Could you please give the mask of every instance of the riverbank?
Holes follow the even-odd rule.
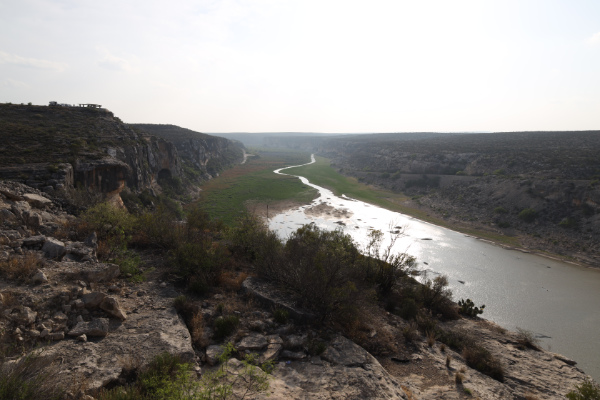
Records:
[[[392,211],[398,212],[432,224],[484,240],[504,248],[517,250],[585,267],[599,268],[600,266],[590,260],[586,260],[583,256],[577,257],[570,255],[558,254],[552,251],[551,243],[545,244],[533,236],[514,233],[514,237],[507,235],[485,225],[480,222],[454,218],[453,216],[445,213],[438,213],[435,208],[422,203],[419,197],[412,198],[402,193],[397,193],[378,187],[361,183],[355,178],[343,175],[330,165],[330,159],[316,156],[313,164],[287,169],[285,173],[293,175],[299,175],[307,178],[310,182],[328,189],[338,196],[344,195]]]

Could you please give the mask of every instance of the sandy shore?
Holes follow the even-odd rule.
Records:
[[[246,205],[247,210],[253,214],[257,215],[264,219],[271,218],[274,216],[282,213],[292,209],[307,205],[307,203],[300,202],[296,200],[285,200],[281,201],[264,203],[253,202]]]

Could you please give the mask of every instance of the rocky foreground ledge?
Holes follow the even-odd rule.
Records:
[[[83,242],[65,240],[62,231],[74,217],[61,210],[60,206],[45,194],[23,185],[0,181],[0,262],[32,269],[28,278],[3,274],[0,278],[0,343],[5,347],[35,348],[59,366],[55,381],[69,388],[73,398],[90,399],[95,390],[127,382],[125,372],[133,366],[143,365],[160,353],[167,352],[180,355],[195,365],[199,376],[213,368],[224,343],[232,342],[240,354],[258,353],[260,361],[273,361],[275,366],[268,391],[255,397],[274,399],[460,399],[467,398],[496,399],[560,399],[586,376],[571,359],[543,350],[524,347],[518,335],[481,319],[464,319],[442,323],[445,328],[466,332],[479,338],[504,367],[504,382],[499,382],[467,366],[462,355],[434,340],[428,342],[422,331],[410,342],[398,342],[396,353],[376,357],[349,339],[332,330],[317,330],[311,327],[312,315],[296,308],[289,298],[267,283],[249,277],[238,291],[223,291],[192,303],[198,318],[195,343],[202,342],[204,346],[192,346],[192,333],[173,306],[176,298],[182,294],[165,275],[156,270],[145,282],[135,283],[122,276],[117,265],[98,262],[96,255],[96,241],[93,235]],[[410,323],[388,312],[380,317],[368,336],[396,338]],[[220,341],[214,340],[213,321],[225,313],[239,317],[239,326],[236,332]],[[282,320],[274,314],[284,309],[289,318]],[[462,375],[462,383],[457,383],[456,374]]]

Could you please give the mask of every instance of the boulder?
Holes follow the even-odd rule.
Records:
[[[362,348],[350,340],[342,336],[338,336],[329,345],[321,356],[321,358],[335,365],[342,365],[348,367],[362,367],[368,363],[371,362],[373,357]]]
[[[32,206],[39,209],[44,209],[52,204],[52,201],[40,195],[35,194],[31,193],[27,193],[23,195],[24,200],[26,201]]]
[[[23,307],[20,307],[20,311],[16,316],[17,323],[27,326],[32,324],[35,323],[38,313],[34,311],[30,308],[25,306],[21,306]]]
[[[38,284],[47,283],[48,281],[48,279],[44,272],[40,270],[38,270],[32,279],[34,283],[34,284]]]
[[[283,346],[280,344],[269,344],[264,352],[260,355],[259,362],[262,363],[276,360],[280,353],[283,349]]]
[[[101,292],[92,292],[83,295],[81,300],[82,300],[85,307],[85,308],[89,309],[93,309],[99,307],[102,302],[105,298],[106,296],[107,295]]]
[[[32,227],[35,228],[39,227],[42,223],[42,219],[40,215],[38,213],[32,212],[26,216],[26,221],[25,221],[27,225]]]
[[[211,345],[207,347],[206,352],[206,361],[210,366],[218,364],[218,360],[221,355],[225,349],[223,346],[219,345]]]
[[[70,336],[80,337],[82,335],[86,335],[86,340],[88,336],[90,337],[103,337],[107,335],[109,331],[109,320],[106,318],[100,318],[87,322],[78,322],[76,326],[68,332],[69,337]]]
[[[297,400],[310,398],[315,400],[338,399],[409,399],[398,381],[387,372],[376,359],[358,345],[351,346],[348,339],[340,337],[333,340],[339,346],[352,350],[356,359],[367,360],[363,367],[358,367],[355,362],[351,362],[352,367],[341,364],[330,364],[316,360],[313,362],[301,362],[293,360],[305,357],[304,353],[298,352],[283,351],[281,356],[293,361],[279,362],[269,379],[270,386],[268,392],[259,394],[254,397],[258,399]]]
[[[237,350],[242,351],[247,351],[245,350],[254,351],[260,350],[268,346],[268,341],[266,337],[262,334],[254,333],[243,338],[236,346]]]
[[[53,259],[60,260],[63,258],[67,251],[64,243],[56,239],[52,238],[46,238],[46,241],[43,246],[42,249],[47,257]]]
[[[121,308],[117,299],[111,296],[109,296],[104,298],[100,304],[100,308],[106,312],[106,313],[115,318],[122,320],[126,320],[126,315],[125,311]]]

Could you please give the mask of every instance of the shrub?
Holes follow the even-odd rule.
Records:
[[[384,235],[380,230],[372,230],[369,234],[366,246],[363,250],[364,257],[360,258],[360,263],[359,270],[365,274],[364,278],[375,285],[380,294],[388,294],[393,290],[401,277],[409,275],[415,269],[415,258],[405,253],[395,254],[391,252],[397,240],[403,236],[403,230],[395,228],[390,223],[390,231],[395,232],[391,237],[390,243],[384,249],[382,246]]]
[[[575,385],[575,389],[566,394],[567,399],[572,400],[600,400],[600,385],[587,378],[581,384]]]
[[[448,286],[448,280],[446,276],[441,275],[434,278],[433,280],[427,279],[420,288],[423,305],[435,314],[441,314],[442,317],[446,319],[455,319],[458,317],[458,313],[452,301],[452,293]]]
[[[172,249],[179,243],[184,242],[183,228],[181,224],[175,223],[176,216],[166,208],[159,205],[154,211],[141,214],[137,219],[136,230],[135,234],[133,238],[133,243],[138,246],[147,247],[158,247],[166,249]]]
[[[500,206],[495,208],[494,209],[494,213],[499,214],[506,214],[508,212],[504,207]]]
[[[457,385],[461,385],[462,384],[464,379],[464,375],[461,373],[457,371],[455,374],[455,382]]]
[[[466,300],[462,299],[458,301],[459,309],[459,313],[470,317],[475,317],[483,313],[485,306],[486,305],[481,305],[480,307],[476,307],[472,300],[468,299]]]
[[[523,209],[518,215],[518,218],[524,221],[525,222],[530,223],[534,221],[537,217],[538,215],[536,211],[534,209],[530,208],[525,208],[527,209]]]
[[[103,256],[107,259],[113,259],[120,253],[126,250],[135,226],[135,218],[125,210],[116,207],[108,203],[99,203],[89,209],[81,215],[82,224],[79,229],[81,233],[87,235],[93,232],[97,232],[99,246],[98,255]]]
[[[517,341],[522,349],[527,348],[534,349],[532,350],[540,351],[540,346],[539,348],[540,341],[534,334],[533,332],[518,327],[516,328],[518,337]]]
[[[276,308],[273,313],[274,317],[274,321],[280,324],[285,324],[288,322],[289,318],[289,313],[286,309]]]
[[[353,304],[355,299],[354,295],[357,291],[356,285],[353,279],[354,269],[359,253],[350,236],[345,234],[341,230],[329,231],[320,230],[314,223],[301,227],[291,235],[284,248],[285,263],[277,271],[276,280],[284,284],[300,295],[306,306],[314,310],[324,317],[331,314],[335,310],[340,310],[349,304]]]
[[[182,243],[175,249],[171,251],[171,260],[178,273],[188,280],[188,288],[197,293],[202,294],[218,283],[218,279],[224,266],[228,263],[229,258],[226,249],[221,245],[207,239],[194,243]]]
[[[576,227],[577,223],[578,222],[574,219],[569,217],[566,217],[561,220],[558,225],[563,228],[572,228]]]
[[[133,282],[140,282],[144,280],[144,277],[140,268],[140,256],[130,251],[124,251],[116,256],[114,261],[120,268],[120,272],[125,275],[131,274],[130,280]]]
[[[229,315],[227,316],[221,316],[216,319],[214,323],[214,338],[219,341],[229,336],[236,330],[239,323],[239,318],[234,315]]]
[[[403,319],[408,320],[415,319],[418,313],[418,308],[417,304],[413,298],[407,298],[401,303],[400,308],[398,313]]]
[[[504,382],[504,372],[502,367],[498,360],[486,349],[477,345],[464,347],[463,354],[467,365],[492,378],[500,382]]]
[[[403,336],[407,342],[412,342],[416,340],[419,336],[416,323],[412,322],[402,329],[402,332]]]
[[[227,237],[231,243],[230,247],[233,253],[239,257],[253,264],[259,276],[272,280],[279,280],[279,271],[282,266],[283,250],[283,245],[276,233],[268,230],[264,222],[257,216],[250,214],[244,214],[241,218],[237,220],[234,228],[227,232]]]

